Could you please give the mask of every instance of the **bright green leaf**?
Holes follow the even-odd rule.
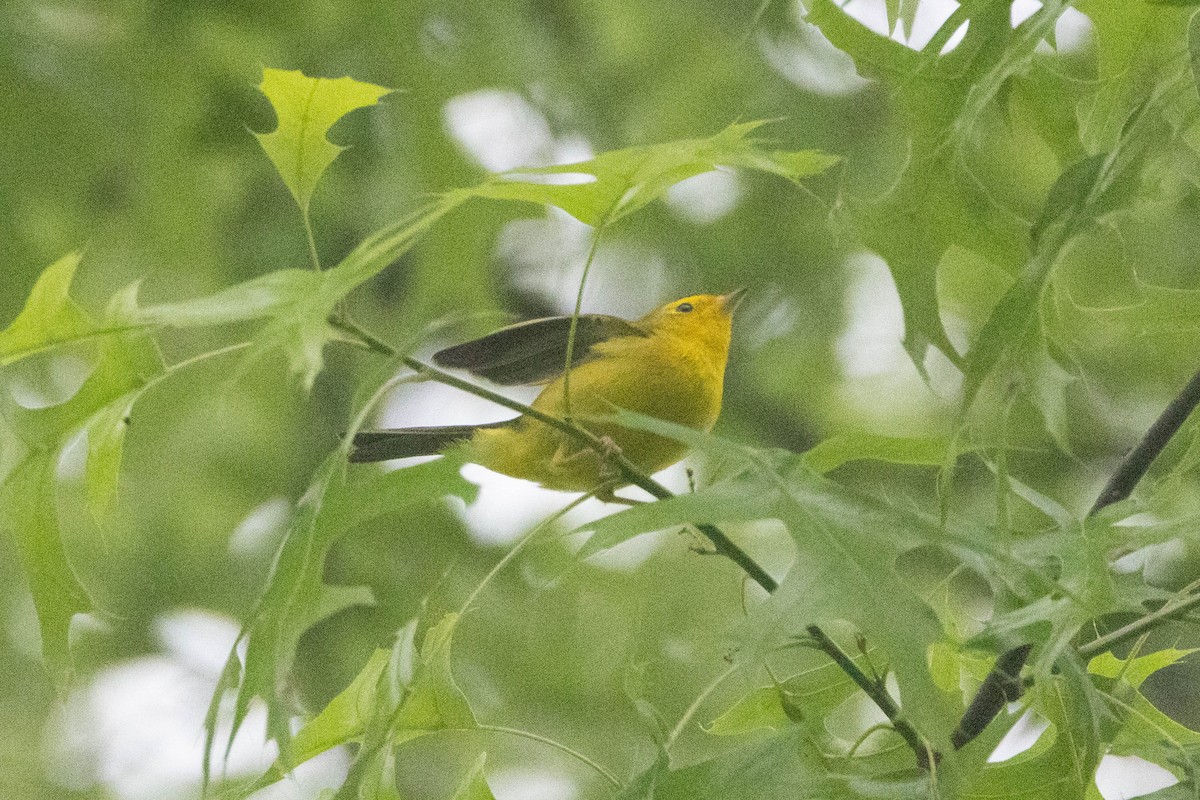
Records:
[[[523,169],[495,176],[480,186],[462,191],[472,196],[555,205],[585,223],[595,226],[611,223],[638,210],[659,198],[673,185],[687,178],[722,167],[744,167],[773,173],[792,181],[823,172],[839,160],[818,151],[778,152],[762,149],[749,135],[764,122],[736,123],[708,139],[688,139],[606,152],[584,162],[547,167]],[[584,180],[567,184],[529,181],[522,178],[530,175],[570,175]]]
[[[1167,648],[1132,660],[1118,658],[1109,651],[1093,658],[1088,665],[1089,673],[1113,679],[1118,678],[1134,688],[1140,688],[1144,681],[1157,671],[1178,663],[1197,649],[1185,649]]]
[[[754,690],[740,699],[732,706],[715,719],[706,729],[708,733],[720,736],[738,735],[765,728],[776,730],[781,730],[789,724],[790,720],[785,710],[782,687],[766,686]]]
[[[330,701],[322,711],[299,730],[293,739],[289,754],[291,762],[288,766],[276,766],[280,771],[285,772],[331,748],[356,740],[362,735],[371,716],[377,712],[377,698],[380,680],[384,675],[392,654],[391,649],[377,649],[350,684]]]
[[[62,257],[43,271],[34,286],[23,309],[13,322],[0,333],[0,367],[55,346],[78,340],[94,332],[94,326],[69,297],[69,289],[76,269],[83,255],[77,251]]]
[[[333,144],[325,137],[329,130],[338,120],[353,110],[373,105],[392,90],[346,77],[332,79],[306,77],[301,72],[266,68],[259,88],[272,104],[278,119],[278,126],[274,132],[255,135],[305,214],[314,189],[323,172],[345,148]]]

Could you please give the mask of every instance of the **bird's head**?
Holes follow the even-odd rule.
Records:
[[[639,322],[655,334],[678,336],[724,350],[728,348],[733,312],[745,293],[745,289],[739,289],[724,295],[701,294],[682,298],[668,303],[652,312]]]

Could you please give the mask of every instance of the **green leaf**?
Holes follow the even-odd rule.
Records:
[[[112,337],[105,342],[101,363],[92,379],[111,373],[112,381],[102,405],[92,414],[83,427],[87,436],[87,454],[84,477],[89,511],[96,522],[105,524],[118,496],[118,484],[126,434],[131,424],[134,406],[146,391],[170,373],[164,367],[159,349],[150,337],[134,332]]]
[[[70,622],[75,614],[93,611],[93,601],[78,579],[64,548],[55,502],[55,479],[56,453],[43,451],[30,456],[11,473],[0,487],[0,524],[14,534],[19,555],[29,582],[40,626],[43,660],[60,695],[69,688],[73,672],[68,640]]]
[[[357,740],[361,737],[373,715],[378,713],[380,684],[392,655],[391,649],[377,649],[350,684],[331,700],[321,712],[298,731],[292,741],[288,765],[277,764],[275,768],[280,777],[302,763],[334,747]]]
[[[686,139],[607,152],[583,162],[547,167],[523,169],[495,176],[480,186],[460,191],[472,196],[555,205],[585,223],[594,226],[611,223],[638,210],[662,196],[671,186],[687,178],[722,167],[741,167],[770,172],[792,181],[823,172],[837,162],[839,158],[816,151],[780,152],[763,149],[749,134],[765,123],[759,121],[731,125],[723,131],[707,139]],[[583,177],[585,181],[567,184],[521,180],[526,175],[567,175]]]
[[[1091,784],[1102,753],[1095,738],[1090,708],[1080,692],[1080,686],[1059,676],[1040,676],[1032,692],[1036,707],[1051,724],[1031,747],[1006,761],[984,765],[963,794],[964,798],[981,800],[1000,797],[1019,797],[1031,800],[1055,800],[1066,797],[1083,797]]]
[[[705,730],[712,735],[730,736],[748,733],[765,728],[782,730],[799,719],[810,721],[810,730],[821,730],[823,718],[860,689],[853,680],[829,660],[820,665],[792,676],[775,685],[758,688],[739,699],[728,709],[718,716]],[[859,654],[850,659],[861,667],[866,663],[866,656]]]
[[[584,559],[611,548],[638,535],[680,524],[681,521],[702,523],[706,522],[717,523],[760,519],[770,511],[770,496],[751,496],[735,484],[724,483],[703,492],[687,494],[632,507],[581,526],[579,530],[591,531],[591,535],[578,552],[578,558]]]
[[[1017,220],[1025,211],[1004,208],[1005,197],[992,186],[985,186],[975,169],[977,141],[1006,145],[1010,135],[1001,125],[992,106],[1003,85],[1031,59],[1040,36],[1015,37],[1006,8],[996,4],[974,4],[965,37],[953,51],[942,56],[935,48],[919,53],[867,28],[831,0],[812,0],[807,17],[833,44],[853,57],[861,75],[881,81],[903,127],[904,142],[898,142],[905,155],[892,174],[871,168],[871,184],[844,198],[840,214],[867,247],[881,255],[893,276],[905,318],[904,346],[918,370],[923,371],[928,347],[933,345],[955,364],[961,359],[944,329],[937,301],[936,266],[951,246],[969,250],[1007,270],[1022,257],[1025,229]],[[1005,163],[1019,163],[1022,152],[996,156]],[[859,180],[851,163],[846,182]]]
[[[310,200],[314,189],[323,172],[345,148],[332,143],[325,137],[329,130],[338,120],[353,110],[373,105],[392,90],[346,77],[336,79],[310,78],[300,72],[266,68],[259,88],[272,104],[278,119],[278,127],[272,132],[255,134],[303,212],[307,215]]]
[[[1148,140],[1143,124],[1149,103],[1145,103],[1127,119],[1119,146],[1111,152],[1082,159],[1063,172],[1049,191],[1042,213],[1031,232],[1034,252],[1014,284],[996,305],[967,355],[964,373],[963,409],[970,407],[984,381],[998,366],[1035,346],[1034,340],[1043,335],[1036,314],[1052,270],[1067,242],[1094,222],[1097,217],[1130,201],[1132,193],[1123,185],[1132,178],[1138,157]],[[1052,426],[1058,413],[1052,405],[1045,414]]]
[[[488,785],[484,775],[484,767],[486,760],[486,753],[482,753],[477,760],[454,794],[451,800],[496,800]]]
[[[1051,354],[1043,336],[1033,336],[1028,350],[1018,355],[1019,365],[1029,381],[1028,391],[1043,419],[1046,430],[1063,453],[1071,453],[1069,420],[1070,416],[1067,393],[1069,388],[1076,383],[1076,377],[1062,366]]]
[[[349,773],[339,792],[339,797],[349,798],[372,797],[381,800],[401,800],[396,789],[395,748],[392,744],[392,721],[412,679],[412,673],[418,663],[418,655],[414,641],[419,619],[412,619],[398,634],[385,670],[378,682],[373,711],[366,719]]]
[[[1100,654],[1088,663],[1088,672],[1117,682],[1108,689],[1107,698],[1112,706],[1106,719],[1111,753],[1118,755],[1134,755],[1164,766],[1181,779],[1200,773],[1200,733],[1190,729],[1168,716],[1152,704],[1140,691],[1140,687],[1152,674],[1178,663],[1196,650],[1166,649],[1131,659],[1120,659],[1109,653]]]
[[[707,139],[692,139],[604,153],[587,162],[524,171],[539,174],[585,173],[596,179],[586,184],[560,185],[518,181],[511,175],[494,176],[479,186],[454,190],[367,238],[335,267],[323,272],[296,269],[276,271],[210,295],[190,300],[139,307],[135,285],[114,297],[112,317],[115,325],[188,327],[208,326],[262,319],[267,321],[246,357],[248,362],[276,349],[286,353],[293,371],[300,374],[309,389],[323,365],[323,347],[335,336],[328,318],[349,293],[400,257],[443,216],[476,197],[555,204],[594,226],[630,214],[661,196],[673,183],[720,166],[752,168],[795,180],[824,171],[838,159],[816,151],[782,152],[764,149],[748,134],[763,123],[743,123]],[[316,83],[295,73],[282,73],[292,81]]]
[[[69,297],[69,289],[76,269],[83,255],[77,251],[61,258],[45,269],[36,282],[21,312],[7,328],[0,333],[0,367],[55,346],[79,340],[94,332],[94,325]]]
[[[122,293],[121,302],[114,307],[114,317],[134,324],[149,326],[168,326],[182,328],[212,326],[278,316],[285,312],[302,307],[306,299],[318,294],[324,281],[321,274],[308,270],[278,270],[207,296],[185,301],[148,306],[138,306],[136,285]]]
[[[458,475],[459,465],[448,457],[406,469],[383,472],[376,470],[354,470],[353,478],[347,474],[347,441],[325,459],[300,503],[292,525],[282,546],[261,602],[242,630],[236,649],[245,642],[244,664],[237,691],[230,742],[242,723],[254,698],[264,699],[268,706],[268,735],[280,743],[283,763],[289,763],[289,714],[284,692],[297,645],[302,634],[320,619],[350,605],[369,601],[369,594],[325,585],[322,578],[326,554],[334,542],[345,532],[369,520],[400,509],[431,502],[449,493],[469,500],[477,488]],[[212,702],[217,703],[225,690],[236,687],[223,680],[218,686]],[[207,751],[211,755],[216,730],[209,725]]]
[[[136,284],[114,296],[110,314],[114,325],[129,327],[202,327],[264,319],[267,323],[257,334],[245,359],[248,364],[274,350],[286,353],[293,372],[301,375],[306,389],[311,387],[323,364],[323,347],[335,336],[328,320],[335,308],[354,289],[403,255],[431,225],[467,199],[463,195],[437,200],[366,239],[334,268],[319,273],[311,270],[288,269],[275,271],[204,297],[159,305],[138,306]]]
[[[762,516],[778,518],[786,524],[798,549],[797,564],[769,601],[786,617],[814,623],[843,618],[852,622],[886,655],[900,683],[905,715],[942,750],[946,749],[958,709],[932,680],[927,663],[929,648],[944,637],[942,626],[933,610],[896,571],[896,559],[904,549],[918,543],[947,540],[944,532],[933,522],[845,489],[810,472],[799,457],[785,453],[765,454],[734,445],[708,434],[622,410],[613,418],[626,426],[676,438],[708,454],[732,456],[753,467],[761,479],[759,485],[742,487],[744,497],[774,500],[774,507]],[[639,508],[615,516],[631,515],[616,523],[625,535],[638,526],[625,524],[632,519],[655,525],[695,521],[669,514],[670,506],[660,514],[646,510],[641,518],[633,515]],[[701,499],[692,506],[681,500],[674,508],[681,511],[707,506]]]
[[[1090,204],[1089,199],[1100,184],[1111,157],[1107,152],[1084,158],[1067,167],[1050,188],[1041,214],[1035,222],[1030,232],[1031,241],[1035,248],[1051,225],[1064,226],[1074,224],[1076,216],[1087,213]]]
[[[459,618],[459,614],[446,614],[438,623],[427,631],[421,647],[420,668],[414,676],[408,693],[396,716],[393,728],[394,743],[398,744],[440,729],[470,729],[478,725],[465,696],[454,680],[451,665],[451,644],[454,630]]]
[[[929,649],[943,638],[943,628],[934,611],[896,571],[896,560],[905,543],[914,539],[935,540],[940,536],[936,526],[912,514],[908,514],[804,472],[794,472],[785,479],[769,478],[783,489],[774,514],[786,524],[798,549],[797,563],[776,592],[777,601],[792,617],[816,624],[843,618],[853,623],[885,656],[899,683],[903,715],[940,750],[945,752],[959,704],[936,686],[928,667]]]
[[[713,735],[724,736],[738,735],[762,729],[782,730],[791,722],[785,710],[785,695],[781,686],[766,686],[754,690],[741,698],[732,706],[715,719],[706,730]]]
[[[889,463],[930,466],[942,466],[945,462],[951,441],[940,437],[892,437],[862,432],[836,435],[817,444],[803,455],[804,464],[818,474],[825,474],[850,461],[861,460],[876,460]]]
[[[1087,668],[1089,673],[1113,679],[1119,678],[1125,683],[1134,688],[1140,688],[1146,679],[1156,672],[1178,663],[1192,653],[1197,652],[1196,648],[1182,650],[1174,648],[1167,648],[1162,650],[1132,659],[1121,659],[1108,652],[1095,657],[1089,662]]]
[[[0,422],[7,451],[6,473],[0,474],[0,525],[14,534],[30,584],[41,627],[44,658],[59,690],[65,689],[71,674],[68,634],[71,618],[77,613],[93,611],[93,604],[72,566],[58,519],[59,485],[56,468],[64,448],[82,432],[87,431],[88,447],[83,479],[90,512],[101,522],[115,497],[125,425],[124,420],[136,399],[164,370],[154,343],[140,333],[104,331],[69,298],[70,283],[79,259],[73,254],[53,263],[39,278],[23,311],[0,338],[9,363],[53,347],[78,342],[82,335],[103,334],[71,351],[83,355],[87,376],[73,396],[54,405],[33,409],[22,407],[8,391],[0,393]]]
[[[1186,74],[1179,71],[1179,55],[1188,50],[1188,32],[1183,9],[1164,7],[1175,4],[1130,3],[1119,0],[1079,0],[1073,4],[1092,21],[1095,41],[1097,87],[1080,110],[1079,137],[1088,152],[1101,152],[1110,149],[1121,136],[1121,129],[1129,114],[1155,89],[1168,86],[1172,79],[1183,80]]]
[[[875,796],[903,800],[929,797],[929,785],[926,777],[917,776],[915,771],[884,776],[872,776],[856,769],[855,760],[841,761],[827,757],[820,753],[799,727],[794,726],[782,732],[700,763],[657,776],[653,796],[654,800],[724,800],[728,798],[753,798],[759,800],[846,800]]]

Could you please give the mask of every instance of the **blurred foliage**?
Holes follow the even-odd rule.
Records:
[[[1193,622],[1183,615],[1108,648],[1087,643],[1192,598],[1199,569],[1196,426],[1184,426],[1130,500],[1086,518],[1100,484],[1200,363],[1200,275],[1195,266],[1200,196],[1200,26],[1187,3],[1048,0],[1030,12],[1003,0],[764,3],[313,3],[293,5],[12,1],[0,17],[0,247],[8,277],[0,287],[0,493],[1,727],[29,733],[0,743],[0,792],[12,797],[173,797],[210,788],[237,797],[270,785],[322,752],[341,750],[349,766],[323,783],[345,797],[503,798],[506,775],[551,775],[573,797],[1091,797],[1103,757],[1139,755],[1180,779],[1161,797],[1192,796],[1199,768]],[[672,297],[745,285],[718,432],[693,437],[696,491],[625,511],[589,504],[545,518],[518,544],[495,545],[519,508],[479,515],[479,490],[449,458],[390,472],[346,467],[344,436],[389,402],[400,362],[365,351],[328,320],[348,312],[403,354],[485,330],[499,309],[518,317],[569,312],[593,235],[604,230],[583,308],[633,317]],[[105,729],[86,699],[122,668],[178,653],[163,625],[190,608],[243,626],[220,644],[208,722],[210,759],[192,758],[183,777],[135,790],[93,756],[142,724],[134,716]],[[1025,709],[1046,728],[1029,750],[996,764],[985,759],[1022,715],[1004,713],[960,753],[948,747],[956,723],[999,652],[1033,642]],[[863,670],[887,674],[905,717],[945,756],[929,776],[844,673],[804,641],[808,624],[824,624]],[[725,559],[701,558],[694,522],[717,522],[782,583],[767,597]],[[257,713],[280,751],[269,770],[223,765],[230,721],[247,736]]]

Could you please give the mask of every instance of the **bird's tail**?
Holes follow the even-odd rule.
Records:
[[[349,461],[355,463],[372,462],[409,457],[439,454],[452,444],[470,439],[477,430],[507,427],[513,420],[476,425],[402,428],[362,431],[355,434],[352,449],[349,454]]]

